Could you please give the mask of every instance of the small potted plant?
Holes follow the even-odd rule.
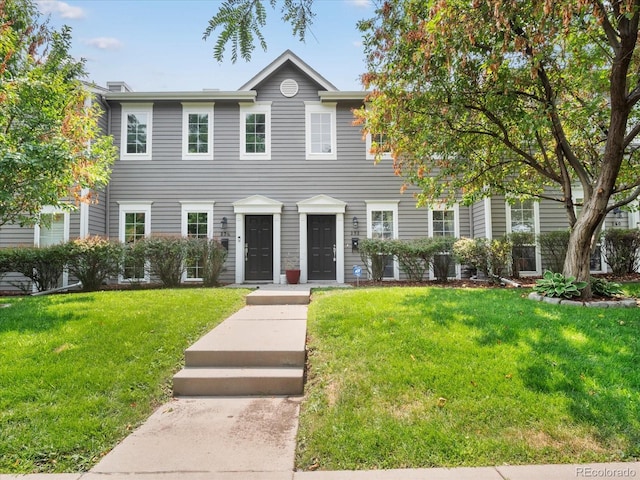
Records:
[[[288,255],[285,261],[285,272],[287,284],[298,284],[300,277],[300,270],[296,261],[292,255]]]

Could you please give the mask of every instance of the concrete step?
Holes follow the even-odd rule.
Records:
[[[230,318],[223,322],[191,346],[185,350],[185,366],[190,367],[271,367],[288,366],[303,367],[305,360],[306,320],[251,320],[247,315],[246,320],[234,320]]]
[[[310,294],[309,290],[295,290],[273,289],[257,289],[246,296],[246,305],[305,305],[309,304],[310,298]]]
[[[186,368],[177,373],[173,379],[173,388],[175,396],[240,396],[263,395],[299,395],[303,393],[303,383],[304,367],[291,367],[289,368]]]

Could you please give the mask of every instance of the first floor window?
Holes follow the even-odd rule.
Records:
[[[368,219],[367,232],[368,239],[391,240],[397,238],[398,202],[381,202],[379,203],[369,203],[367,206],[367,215]],[[382,258],[382,278],[397,278],[397,267],[396,262],[393,256],[387,255]]]
[[[441,205],[429,211],[429,232],[431,237],[440,238],[448,238],[452,240],[459,236],[458,217],[459,208],[457,204],[450,208]],[[438,254],[434,255],[433,262],[433,276],[439,279],[454,278],[458,275],[456,263],[451,252],[447,249]]]
[[[146,264],[143,252],[135,248],[136,244],[141,240],[150,235],[151,204],[127,204],[125,203],[120,205],[120,241],[126,245],[126,251],[124,261],[122,279],[132,281],[148,280]]]
[[[182,235],[191,238],[202,240],[202,246],[199,241],[194,247],[203,246],[207,240],[213,238],[213,202],[204,202],[200,203],[182,203]],[[185,272],[183,275],[183,280],[202,280],[204,276],[204,262],[199,248],[194,248],[191,255],[189,255],[185,261]]]
[[[40,219],[38,237],[36,241],[36,246],[45,247],[63,243],[67,241],[69,236],[68,227],[68,214],[61,212],[51,212],[49,213],[41,213]]]
[[[507,204],[506,212],[507,216],[507,233],[510,234],[514,245],[512,249],[512,267],[514,274],[525,273],[539,273],[540,257],[536,243],[536,237],[539,233],[539,202],[529,199],[527,200],[518,200]]]

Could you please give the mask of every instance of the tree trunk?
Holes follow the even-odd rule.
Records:
[[[608,198],[605,200],[604,196],[596,194],[586,202],[578,219],[574,225],[570,235],[566,258],[563,268],[563,275],[566,277],[572,276],[576,278],[576,281],[582,281],[587,282],[587,286],[581,291],[581,298],[585,300],[592,298],[592,294],[590,286],[590,260],[593,249],[597,242],[596,235],[600,230],[600,225],[604,220],[606,213],[606,207]]]

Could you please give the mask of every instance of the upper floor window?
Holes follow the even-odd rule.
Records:
[[[513,268],[517,273],[532,274],[539,274],[541,270],[541,256],[538,248],[536,244],[536,237],[540,233],[539,216],[539,202],[530,199],[526,200],[518,200],[512,203],[507,203],[506,213],[507,219],[507,234],[530,234],[530,241],[525,237],[515,244],[512,251],[513,263]]]
[[[184,160],[191,159],[200,159],[213,160],[213,105],[193,104],[183,103],[182,155]]]
[[[241,144],[240,149],[240,158],[244,159],[257,158],[269,159],[271,156],[271,102],[259,102],[254,104],[242,103],[240,105]]]
[[[387,136],[383,133],[376,134],[370,133],[366,135],[366,151],[367,159],[374,160],[377,153],[381,153],[383,159],[391,158],[391,151],[390,147],[388,143]]]
[[[152,128],[153,104],[122,104],[122,111],[121,148],[121,159],[126,160],[140,159],[143,160],[150,160],[152,153]]]
[[[337,159],[336,122],[336,103],[306,102],[306,153],[307,159],[316,158],[333,159]]]

